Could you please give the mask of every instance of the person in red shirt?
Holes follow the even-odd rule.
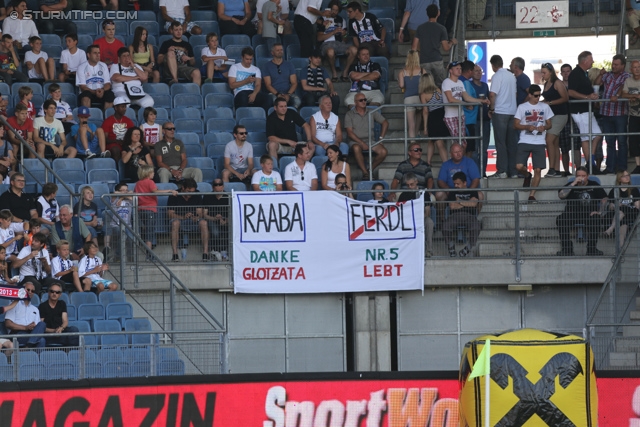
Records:
[[[135,126],[131,119],[125,116],[126,111],[130,101],[124,97],[117,97],[114,101],[114,114],[103,121],[102,128],[106,136],[106,149],[111,152],[111,157],[117,162],[120,160],[121,156],[123,138],[127,130]]]
[[[15,129],[18,134],[35,150],[35,145],[33,139],[34,128],[32,119],[28,117],[28,109],[24,104],[20,103],[15,107],[15,115],[7,119],[9,125]],[[7,137],[12,146],[17,159],[21,144],[15,133],[8,129]],[[35,154],[33,152],[29,152],[25,155],[30,158],[35,158]]]
[[[115,24],[113,20],[106,20],[101,24],[105,35],[102,37],[95,40],[94,44],[100,46],[100,60],[106,64],[109,68],[113,64],[118,64],[118,57],[117,53],[120,48],[125,47],[121,41],[115,38]]]

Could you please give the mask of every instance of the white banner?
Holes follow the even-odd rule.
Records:
[[[234,291],[240,293],[299,293],[350,292],[423,289],[424,280],[424,197],[401,204],[375,204],[353,200],[332,191],[310,191],[306,192],[235,192],[232,198],[234,217],[233,235],[234,273]]]
[[[569,2],[565,0],[559,1],[538,1],[516,2],[516,29],[557,28],[569,27]]]

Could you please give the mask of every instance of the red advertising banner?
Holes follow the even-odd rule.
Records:
[[[128,386],[4,392],[0,394],[0,426],[98,426],[103,427],[153,426],[275,427],[458,427],[458,382],[454,380],[348,380],[289,381]],[[616,426],[640,427],[640,378],[603,378],[598,380],[599,398],[599,427]]]

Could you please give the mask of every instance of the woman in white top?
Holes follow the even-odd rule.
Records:
[[[338,146],[332,143],[326,150],[328,158],[327,162],[322,166],[321,177],[321,188],[324,190],[336,190],[335,179],[338,174],[344,174],[350,187],[351,179],[350,170],[350,166],[345,160]]]

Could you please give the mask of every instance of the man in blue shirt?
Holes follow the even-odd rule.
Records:
[[[301,104],[301,98],[295,94],[298,84],[296,72],[292,63],[284,60],[284,50],[282,44],[277,43],[272,46],[271,52],[273,59],[264,65],[262,70],[262,78],[266,89],[270,97],[270,104],[274,103],[276,98],[282,98],[286,100],[288,106],[294,106],[297,110]]]

